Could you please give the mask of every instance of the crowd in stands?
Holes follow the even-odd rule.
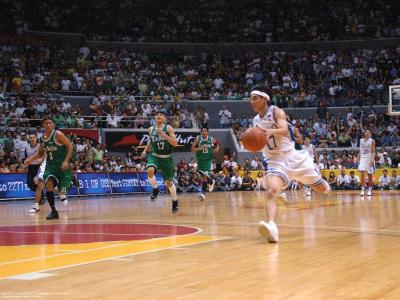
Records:
[[[400,36],[399,2],[394,0],[362,1],[352,1],[282,0],[258,1],[254,0],[230,1],[226,0],[206,1],[180,1],[176,0],[164,1],[142,1],[124,0],[116,2],[104,0],[79,2],[75,1],[35,0],[26,1],[18,0],[5,0],[1,30],[21,32],[27,30],[84,33],[88,39],[140,42],[172,42],[245,43],[295,42],[314,41],[360,39],[371,39]]]
[[[5,128],[14,127],[35,127],[41,125],[41,121],[44,116],[51,116],[54,120],[57,128],[83,128],[87,129],[94,128],[148,128],[153,125],[155,112],[161,110],[165,112],[171,125],[175,128],[193,128],[194,125],[191,114],[184,103],[174,102],[167,102],[164,100],[159,102],[143,100],[137,100],[133,97],[124,98],[106,95],[101,95],[94,97],[90,104],[85,107],[79,104],[73,105],[61,96],[51,99],[48,95],[44,94],[37,96],[23,93],[6,95],[3,92],[0,96],[0,126]]]
[[[333,171],[331,171],[326,179],[332,189],[343,190],[356,190],[361,188],[359,176],[355,175],[355,171],[350,171],[350,174],[346,174],[345,168],[342,168],[340,173],[337,177]],[[398,175],[396,170],[392,170],[390,175],[387,169],[384,169],[381,176],[376,181],[373,186],[376,189],[387,190],[392,189],[390,190],[395,190],[400,189],[400,176]]]
[[[28,46],[2,45],[0,49],[0,89],[5,92],[37,92],[52,93],[59,92],[68,93],[75,92],[113,96],[124,99],[135,99],[135,97],[148,97],[156,101],[170,101],[207,99],[216,100],[248,98],[251,87],[262,82],[273,91],[273,101],[281,107],[315,107],[321,101],[326,101],[328,106],[338,106],[357,105],[367,102],[377,104],[386,102],[387,85],[400,84],[400,48],[337,50],[284,51],[249,52],[229,54],[214,52],[204,52],[197,54],[192,54],[137,52],[126,49],[104,49],[83,47],[79,48],[60,48],[42,45]]]

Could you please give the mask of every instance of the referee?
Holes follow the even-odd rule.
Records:
[[[40,184],[37,178],[42,161],[42,158],[34,161],[28,166],[27,180],[27,184],[30,189],[31,190],[36,193],[35,198],[35,203],[30,212],[39,212],[39,203],[44,204],[41,202],[42,196],[43,184]],[[28,158],[38,153],[40,148],[40,144],[38,142],[37,136],[34,134],[29,134],[29,143],[26,149],[26,157]],[[42,186],[38,189],[38,185]]]

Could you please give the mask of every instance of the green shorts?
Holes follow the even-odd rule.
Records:
[[[203,161],[198,161],[198,170],[203,172],[204,173],[208,175],[210,175],[212,167],[212,161],[210,160],[207,160]]]
[[[43,179],[46,183],[50,178],[54,178],[58,191],[61,192],[67,193],[69,190],[71,186],[72,176],[71,170],[69,169],[65,171],[63,171],[57,166],[53,166],[46,164],[46,167],[44,172]]]
[[[151,154],[149,154],[147,159],[146,168],[147,170],[149,167],[153,167],[157,170],[155,171],[161,172],[162,176],[164,180],[172,180],[174,171],[173,160],[171,156],[164,158],[158,157]]]

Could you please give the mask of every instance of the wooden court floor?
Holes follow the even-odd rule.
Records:
[[[49,207],[44,206],[40,215],[32,215],[27,212],[30,206],[29,201],[0,203],[0,299],[300,299],[400,299],[400,193],[395,191],[377,191],[372,198],[361,198],[357,192],[334,191],[327,195],[313,195],[311,199],[305,199],[303,191],[288,192],[288,204],[280,203],[278,222],[280,233],[280,244],[268,244],[258,233],[257,224],[264,216],[264,192],[232,192],[207,194],[207,200],[201,203],[195,194],[180,195],[180,212],[175,215],[170,213],[170,201],[165,194],[155,202],[151,202],[148,195],[134,196],[100,197],[84,199],[71,199],[67,208],[58,203],[60,217],[59,221],[45,221]]]

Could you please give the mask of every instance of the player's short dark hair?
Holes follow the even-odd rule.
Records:
[[[55,123],[54,119],[51,117],[47,116],[43,118],[42,123],[42,125],[45,121],[50,120],[54,123]]]
[[[203,131],[201,130],[206,129],[208,133],[209,130],[207,126],[202,126],[200,131]]]

